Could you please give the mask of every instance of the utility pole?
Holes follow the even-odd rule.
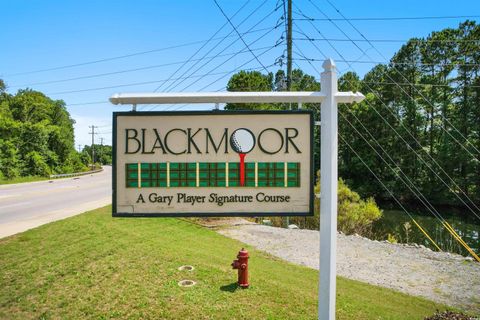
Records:
[[[100,137],[101,143],[102,147],[103,145],[104,138],[102,137]]]
[[[78,144],[78,152],[81,152],[81,144]]]
[[[292,77],[292,0],[288,0],[287,11],[287,67],[287,91],[291,91]],[[288,227],[290,223],[288,215],[285,219],[286,228],[289,228]],[[292,105],[290,102],[289,107],[290,111],[292,109]]]
[[[95,128],[99,128],[98,127],[93,125],[88,127],[91,128],[92,131],[88,134],[91,134],[92,136],[91,148],[92,158],[92,170],[94,170],[95,164],[95,159],[94,142]]]
[[[288,5],[287,12],[288,10],[287,16],[288,14],[287,23],[287,91],[291,91],[292,77],[292,0],[288,0]]]

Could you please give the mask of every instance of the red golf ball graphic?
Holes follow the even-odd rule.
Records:
[[[240,128],[235,130],[232,134],[230,138],[230,143],[233,150],[239,154],[240,160],[240,186],[244,186],[245,182],[245,158],[246,154],[253,150],[255,143],[255,137],[253,133],[248,129],[244,128]]]

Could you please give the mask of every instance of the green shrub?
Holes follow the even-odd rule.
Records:
[[[23,172],[23,176],[43,176],[47,177],[52,173],[48,165],[45,161],[43,157],[36,151],[32,151],[27,154],[24,159],[23,164],[24,162]]]
[[[338,214],[337,219],[338,225],[337,230],[347,234],[351,234],[355,233],[366,236],[371,230],[372,223],[377,220],[382,216],[382,212],[376,204],[373,198],[369,198],[365,200],[361,199],[358,193],[353,191],[346,185],[342,179],[338,180]],[[320,199],[315,196],[314,204],[314,216],[310,217],[289,217],[289,224],[295,224],[301,228],[319,230],[319,215]],[[286,218],[275,217],[269,218],[274,226],[285,226]],[[320,194],[320,179],[318,179],[314,189],[315,195]]]
[[[19,175],[19,163],[18,154],[17,150],[15,146],[11,141],[6,140],[0,140],[0,171],[3,177],[9,179],[13,179]]]
[[[395,236],[389,233],[388,233],[387,237],[387,241],[391,243],[397,243],[398,241]]]
[[[359,195],[359,194],[349,189],[342,179],[340,179],[338,185],[338,230],[348,234],[357,233],[363,235],[367,234],[370,230],[373,222],[381,217],[382,212],[376,204],[373,198],[369,198],[366,200],[362,200]]]

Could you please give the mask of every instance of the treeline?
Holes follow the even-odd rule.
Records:
[[[102,165],[111,165],[112,163],[112,146],[106,145],[102,145],[94,144],[93,147],[94,152],[95,156],[95,162]],[[81,152],[82,156],[88,158],[90,162],[92,152],[92,147],[88,145],[85,145]]]
[[[88,158],[82,157],[74,148],[74,131],[73,127],[74,121],[70,116],[63,101],[50,99],[42,93],[28,89],[19,91],[15,94],[7,94],[4,82],[0,79],[0,178],[12,179],[21,176],[47,176],[51,174],[77,172],[87,170]]]
[[[373,196],[378,200],[394,203],[392,195],[377,181],[374,174],[379,178],[398,200],[405,204],[420,205],[423,199],[420,193],[434,205],[477,208],[480,203],[480,26],[471,21],[466,21],[457,28],[433,32],[427,37],[410,39],[392,58],[389,63],[377,65],[361,79],[353,72],[343,74],[339,79],[339,89],[343,91],[362,91],[367,97],[363,103],[339,106],[339,173],[346,183],[363,196]],[[285,76],[283,71],[267,75],[256,72],[242,72],[231,77],[227,89],[233,91],[247,90],[274,91],[285,90]],[[313,77],[305,74],[300,70],[294,70],[292,78],[292,90],[319,90],[319,84]],[[229,104],[226,109],[280,108],[285,110],[290,106],[274,105],[262,106]],[[307,105],[303,107],[314,109],[319,120],[319,106]],[[318,139],[319,132],[317,127],[315,133]],[[315,153],[318,160],[318,147]]]
[[[340,147],[340,174],[359,192],[384,199],[391,199],[391,195],[373,178],[369,170],[359,160],[359,156],[394,193],[402,202],[421,203],[416,194],[422,193],[433,204],[475,208],[480,202],[480,26],[468,20],[455,29],[447,29],[431,33],[428,37],[411,39],[393,56],[388,65],[377,65],[360,80],[356,74],[349,73],[340,78],[341,90],[358,90],[368,95],[366,101],[354,106],[341,106],[340,130],[357,155],[343,142]]]

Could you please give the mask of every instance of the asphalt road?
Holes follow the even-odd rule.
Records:
[[[103,172],[71,178],[37,182],[6,185],[0,185],[0,238],[4,237],[36,227],[46,223],[62,219],[112,203],[111,202],[111,166],[105,166]]]

